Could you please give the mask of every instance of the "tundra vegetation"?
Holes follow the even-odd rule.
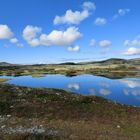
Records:
[[[111,78],[131,77],[140,77],[140,59],[132,59],[128,60],[120,59],[109,59],[109,60],[97,62],[76,63],[67,63],[57,64],[31,65],[18,65],[4,64],[0,65],[0,75],[20,76],[23,75],[32,75],[33,77],[40,76],[46,74],[63,74],[69,76],[77,75],[82,74],[91,74],[103,76]]]
[[[55,89],[43,89],[15,86],[16,85],[3,84],[8,79],[2,78],[0,80],[0,140],[32,140],[52,140],[80,140],[107,139],[112,140],[125,139],[129,140],[136,139],[136,140],[140,138],[140,108],[131,106],[122,105],[105,99],[101,97],[91,96],[84,96],[79,94],[75,94],[67,91]],[[129,77],[140,77],[140,59],[127,60],[119,59],[112,59],[100,62],[78,63],[77,64],[73,63],[53,64],[45,65],[15,65],[4,63],[0,64],[0,75],[20,76],[21,75],[43,76],[45,74],[64,74],[70,76],[81,74],[89,74],[100,75],[112,78]]]
[[[134,139],[139,139],[140,135],[140,108],[129,106],[127,106],[112,102],[103,98],[94,96],[84,96],[68,92],[63,90],[49,89],[40,89],[34,88],[20,87],[12,85],[4,84],[0,84],[0,140],[14,140],[16,137],[16,140],[25,140],[23,139],[31,140],[29,139],[42,140],[52,139],[59,140],[72,139],[76,140],[79,139],[83,140],[104,139],[125,139],[129,140]]]

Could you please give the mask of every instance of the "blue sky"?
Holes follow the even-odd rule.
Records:
[[[111,58],[135,58],[140,57],[140,27],[139,29],[140,21],[140,7],[139,9],[140,1],[138,0],[88,0],[90,1],[82,0],[74,0],[72,1],[64,0],[6,0],[0,0],[0,61],[4,61],[14,63],[28,64],[39,63],[57,63],[61,62],[72,61],[76,62],[80,61],[101,60]]]

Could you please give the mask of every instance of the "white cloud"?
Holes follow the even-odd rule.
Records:
[[[80,50],[80,46],[77,45],[73,47],[68,47],[68,51],[73,52],[79,52]]]
[[[78,24],[89,16],[89,12],[87,10],[81,11],[83,12],[77,11],[73,12],[72,10],[67,10],[65,15],[61,16],[56,16],[54,20],[54,23],[55,25],[60,24]]]
[[[28,42],[32,47],[36,47],[40,45],[40,40],[36,38],[33,39]]]
[[[40,27],[29,25],[27,25],[23,31],[23,36],[25,40],[29,40],[29,41],[36,37],[38,32],[39,33],[40,33],[42,29]]]
[[[28,43],[29,44],[32,46],[38,46],[39,44],[39,40],[37,39],[36,38],[38,34],[40,34],[42,29],[40,27],[29,25],[27,25],[23,31],[23,37]]]
[[[11,39],[14,35],[10,28],[6,25],[4,25],[0,24],[0,39]]]
[[[132,47],[122,53],[125,55],[136,55],[140,54],[140,49],[138,48]]]
[[[111,41],[107,40],[103,40],[99,42],[99,46],[104,47],[109,47],[107,46],[111,45]]]
[[[103,25],[107,23],[107,19],[98,17],[97,19],[96,17],[96,20],[94,22],[95,25]]]
[[[123,16],[130,12],[130,9],[119,9],[118,12],[119,15],[122,16]]]
[[[59,46],[69,46],[75,42],[75,41],[81,37],[82,37],[82,34],[77,30],[79,29],[74,27],[70,27],[65,31],[61,31],[55,30],[50,33],[51,34],[45,35],[47,34],[42,34],[40,37],[40,41],[41,45],[50,46],[54,45]]]
[[[109,49],[110,48],[105,48],[111,45],[113,43],[111,41],[107,40],[96,41],[95,39],[91,39],[89,43],[89,46],[93,47],[97,45],[98,45],[104,48],[105,50],[103,51],[108,51]]]
[[[27,42],[27,43],[33,47],[40,46],[40,45],[49,46],[69,46],[75,42],[75,41],[81,37],[82,37],[82,35],[78,30],[78,28],[72,27],[67,28],[67,30],[63,31],[57,30],[53,30],[51,33],[47,34],[42,34],[41,32],[41,28],[34,26],[36,27],[29,25],[31,26],[27,25],[29,26],[26,26],[23,32],[23,37]]]
[[[83,9],[88,10],[96,10],[96,6],[93,2],[87,1],[83,3]]]
[[[17,44],[18,40],[17,38],[14,38],[10,39],[10,42],[15,44],[16,42]]]
[[[91,39],[90,44],[89,42],[89,46],[93,47],[96,46],[96,40],[95,39]]]
[[[18,39],[14,37],[14,34],[11,30],[7,25],[4,25],[0,24],[0,39],[7,39],[12,43],[17,45],[18,46],[18,45],[17,42],[18,44]],[[7,48],[7,44],[6,46],[3,47]]]
[[[88,2],[84,2],[82,6],[83,8],[83,10],[81,11],[72,11],[71,9],[67,10],[65,14],[61,16],[59,16],[57,15],[54,19],[53,23],[55,24],[53,25],[64,24],[76,24],[76,25],[80,23],[82,21],[88,17],[89,17],[90,13],[89,10],[95,10],[96,8],[95,4],[91,2],[87,1]]]
[[[124,46],[140,46],[140,36],[137,36],[135,39],[131,40],[125,40],[124,42]]]
[[[116,13],[113,17],[113,19],[116,19],[120,17],[120,16],[124,16],[130,12],[130,9],[119,9],[117,13],[117,15]]]

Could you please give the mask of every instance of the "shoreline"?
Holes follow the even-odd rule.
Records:
[[[46,74],[62,74],[68,76],[72,76],[84,74],[89,74],[98,76],[102,76],[110,78],[118,78],[131,77],[135,77],[140,78],[140,66],[139,59],[130,60],[114,59],[110,59],[108,60],[99,62],[95,62],[79,63],[80,64],[72,63],[54,64],[50,64],[34,65],[12,65],[8,64],[4,66],[5,65],[0,65],[0,75],[18,76],[27,75],[32,75],[33,77],[37,77]]]
[[[0,83],[3,83],[11,79],[5,78],[0,78]]]

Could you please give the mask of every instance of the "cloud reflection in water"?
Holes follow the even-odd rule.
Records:
[[[80,88],[80,84],[78,83],[70,83],[69,85],[68,83],[68,88],[74,90],[72,89],[76,90],[79,90]]]
[[[125,79],[121,79],[120,82],[126,85],[131,88],[140,87],[140,81],[134,80]]]

